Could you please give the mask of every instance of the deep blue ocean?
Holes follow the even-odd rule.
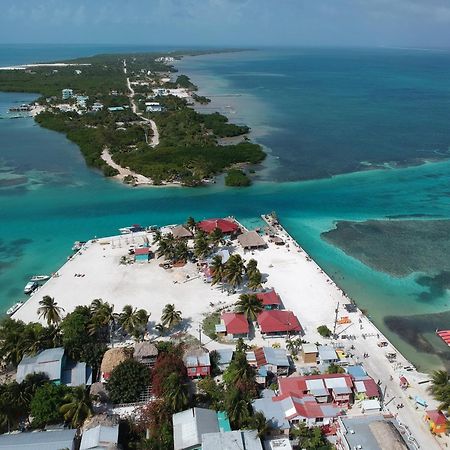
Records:
[[[450,296],[445,284],[434,290],[417,282],[418,275],[435,276],[441,272],[431,257],[423,273],[399,277],[371,268],[324,240],[320,233],[331,230],[339,220],[361,221],[396,216],[423,218],[423,229],[434,226],[431,218],[450,218],[450,163],[447,159],[450,142],[450,53],[397,50],[330,50],[320,49],[276,50],[272,49],[187,58],[178,64],[179,70],[190,75],[200,87],[200,92],[214,99],[207,109],[224,111],[233,121],[247,123],[252,127],[252,138],[266,147],[269,155],[252,187],[242,190],[223,187],[220,183],[212,187],[193,189],[161,188],[129,188],[107,179],[87,167],[77,147],[59,134],[40,128],[30,119],[8,119],[7,109],[13,104],[30,101],[34,95],[0,93],[0,152],[0,309],[4,310],[19,299],[24,285],[31,274],[53,272],[65,261],[73,241],[116,232],[117,228],[134,223],[150,225],[180,222],[190,215],[198,219],[231,213],[249,225],[258,225],[259,214],[275,210],[288,229],[335,280],[414,363],[425,369],[439,366],[448,356],[448,350],[424,323],[435,323],[448,328]],[[63,59],[103,52],[154,50],[150,48],[84,46],[0,46],[0,66]],[[410,319],[406,328],[390,330],[384,321],[387,316]],[[426,340],[437,354],[418,350],[417,340]],[[434,244],[422,237],[417,249]],[[429,293],[425,302],[423,292]]]

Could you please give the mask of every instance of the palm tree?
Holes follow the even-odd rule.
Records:
[[[210,234],[208,237],[209,242],[215,247],[224,242],[224,237],[223,233],[219,228],[215,228]]]
[[[248,288],[254,291],[262,287],[262,276],[259,270],[255,269],[248,277],[248,281],[247,284]]]
[[[162,313],[161,320],[162,325],[169,329],[170,329],[179,324],[182,320],[181,311],[175,309],[175,305],[173,304],[167,304],[164,308]]]
[[[252,428],[257,430],[258,432],[258,436],[259,438],[263,438],[273,430],[273,428],[269,421],[267,421],[265,416],[261,411],[257,411],[253,416],[251,420],[251,426]]]
[[[249,260],[246,266],[246,268],[245,270],[248,276],[257,269],[257,264],[258,264],[256,260],[252,258],[252,259]]]
[[[227,282],[234,288],[238,286],[242,283],[243,277],[243,273],[245,268],[244,263],[240,255],[236,254],[231,256],[226,263],[224,272]]]
[[[195,255],[199,258],[203,258],[207,256],[208,255],[210,250],[206,236],[204,233],[198,233],[195,237],[194,244],[194,251]]]
[[[122,313],[119,314],[118,322],[124,331],[130,335],[141,335],[143,330],[146,328],[148,321],[149,315],[146,310],[134,308],[130,305],[125,305],[123,308]]]
[[[154,328],[159,334],[161,336],[165,333],[166,329],[162,323],[158,323]]]
[[[165,400],[174,412],[178,412],[183,410],[187,407],[189,402],[188,397],[188,393],[186,384],[183,381],[178,373],[172,372],[167,378],[164,382],[164,396]]]
[[[261,301],[257,297],[255,294],[241,294],[238,300],[235,304],[235,310],[236,312],[244,314],[249,322],[252,322],[256,320],[259,313],[263,310],[263,306]]]
[[[99,332],[103,331],[109,335],[110,335],[113,327],[114,327],[117,317],[117,316],[114,312],[114,305],[111,305],[107,302],[105,302],[101,299],[94,299],[91,303],[90,307],[91,317],[91,321],[88,327],[88,331],[91,336]]]
[[[232,389],[228,394],[225,403],[228,416],[232,423],[234,428],[243,428],[246,423],[250,417],[249,404],[246,400],[242,398],[241,393],[236,389]]]
[[[178,240],[175,245],[174,250],[174,259],[177,261],[186,261],[189,255],[189,251],[188,249],[187,242],[182,240]]]
[[[211,285],[214,285],[220,282],[223,282],[224,278],[224,272],[225,266],[222,261],[222,256],[220,255],[215,255],[212,260],[210,267],[212,271],[212,276],[213,274]]]
[[[440,402],[439,409],[446,410],[450,409],[450,390],[449,375],[446,370],[435,370],[432,375],[431,384],[428,389],[435,399]]]
[[[61,320],[61,313],[65,310],[61,307],[57,306],[57,302],[50,296],[46,295],[39,303],[40,306],[37,311],[39,315],[39,318],[43,317],[47,322],[48,325],[54,324],[58,324]]]
[[[153,239],[152,244],[154,244],[154,245],[159,243],[162,237],[162,234],[160,230],[156,230],[153,235]]]
[[[193,231],[194,230],[196,226],[196,222],[194,218],[189,216],[186,222],[186,227],[191,231]]]
[[[65,421],[71,423],[72,427],[76,428],[81,427],[86,419],[92,416],[93,409],[92,408],[92,400],[88,391],[83,386],[79,386],[72,389],[72,391],[65,396],[63,400],[64,402],[59,411],[63,414]]]

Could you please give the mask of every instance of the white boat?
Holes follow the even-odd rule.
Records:
[[[80,250],[86,242],[84,241],[75,241],[73,245],[72,250],[76,252]]]
[[[51,277],[47,275],[34,275],[36,276],[32,276],[30,280],[32,282],[40,282],[47,281]]]
[[[25,302],[19,301],[7,310],[6,313],[9,316],[13,315]]]
[[[26,294],[30,294],[35,290],[37,289],[38,285],[36,282],[31,281],[27,283],[24,289],[24,293]]]

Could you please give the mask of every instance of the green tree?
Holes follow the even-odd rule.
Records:
[[[146,327],[148,323],[149,314],[146,310],[134,308],[130,305],[125,305],[123,308],[122,313],[119,314],[118,321],[119,324],[125,332],[131,336],[142,336],[145,331]]]
[[[446,410],[450,409],[450,390],[449,375],[446,370],[436,370],[432,373],[431,384],[428,389],[435,399],[440,402],[439,409]]]
[[[326,371],[326,373],[331,374],[345,373],[345,369],[338,365],[333,363],[331,363],[328,367]]]
[[[245,269],[247,276],[251,276],[249,275],[256,270],[257,270],[257,262],[255,259],[251,258],[247,263]]]
[[[196,226],[196,222],[194,218],[190,216],[187,220],[186,223],[186,227],[192,232],[194,231]]]
[[[58,324],[61,320],[61,314],[64,310],[63,308],[58,306],[54,298],[50,297],[51,296],[45,295],[39,303],[40,306],[37,311],[40,318],[44,318],[46,320],[48,325],[54,324]]]
[[[88,327],[89,334],[97,336],[104,341],[110,341],[110,334],[115,325],[117,318],[117,314],[114,313],[114,305],[111,305],[101,299],[95,299],[91,302],[90,309],[91,318]]]
[[[224,272],[225,266],[223,262],[222,261],[222,256],[220,255],[215,255],[212,260],[212,262],[210,266],[212,273],[212,280],[211,285],[214,285],[218,283],[223,283],[224,277]]]
[[[245,269],[244,261],[242,259],[240,255],[237,254],[230,256],[225,265],[225,269],[224,274],[227,281],[230,285],[234,288],[242,284],[243,278],[243,273]]]
[[[256,429],[258,433],[258,437],[262,439],[267,435],[272,432],[273,432],[274,428],[269,422],[261,411],[256,411],[250,420],[250,424],[251,428]]]
[[[194,239],[194,251],[195,255],[199,258],[203,258],[207,256],[209,254],[210,250],[208,243],[208,240],[204,232],[197,232]]]
[[[325,325],[320,325],[317,329],[318,333],[323,337],[328,338],[330,337],[332,333],[330,329]]]
[[[215,410],[222,410],[224,407],[225,390],[223,386],[216,383],[216,382],[213,378],[208,376],[198,381],[197,385],[197,389],[199,393],[203,396],[205,402],[208,403],[211,408]]]
[[[73,428],[77,428],[81,427],[87,418],[91,417],[93,412],[91,396],[85,387],[77,386],[65,395],[63,399],[63,403],[60,408],[60,412],[63,416],[65,421],[70,423]]]
[[[114,403],[130,403],[138,401],[141,395],[150,383],[150,371],[146,366],[132,359],[130,359],[119,364],[111,373],[106,385],[110,400]]]
[[[163,381],[163,385],[164,397],[165,401],[169,406],[173,412],[178,412],[186,409],[189,403],[188,393],[187,386],[184,382],[183,377],[180,373],[173,372]]]
[[[63,385],[56,385],[52,383],[47,383],[37,389],[31,403],[32,426],[38,428],[42,428],[50,424],[62,423],[64,418],[60,410],[64,400],[65,395],[71,390]]]
[[[237,313],[241,313],[245,315],[248,321],[254,321],[258,318],[259,313],[263,311],[263,307],[262,303],[255,294],[240,294],[239,298],[235,304],[235,310]]]
[[[220,228],[215,228],[210,234],[208,237],[209,242],[214,246],[212,247],[217,247],[224,242],[224,237],[223,233]]]
[[[293,438],[297,440],[299,448],[302,448],[314,450],[331,450],[334,448],[330,442],[326,439],[319,427],[308,428],[304,423],[300,423],[291,429],[291,434]]]
[[[248,288],[254,291],[261,288],[262,286],[262,275],[258,269],[256,269],[249,274],[251,275],[248,275],[248,279],[247,284]]]
[[[246,428],[251,417],[251,414],[248,400],[243,396],[241,391],[233,387],[227,389],[225,401],[225,405],[228,416],[234,429]]]
[[[175,305],[173,304],[168,304],[164,307],[161,318],[161,322],[166,328],[171,329],[177,325],[182,321],[181,311],[175,309]]]

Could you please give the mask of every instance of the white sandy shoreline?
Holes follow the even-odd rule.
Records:
[[[266,288],[274,287],[279,294],[286,309],[292,310],[298,317],[305,333],[302,338],[309,342],[331,343],[326,339],[322,338],[317,331],[318,325],[326,325],[333,330],[336,308],[339,303],[339,317],[348,316],[352,323],[337,326],[337,333],[344,332],[356,336],[352,341],[338,339],[335,343],[347,349],[354,345],[353,353],[357,361],[362,362],[370,375],[381,382],[381,388],[386,387],[387,400],[395,398],[391,405],[391,412],[412,431],[422,448],[431,450],[440,448],[436,439],[431,435],[422,419],[423,414],[408,397],[417,395],[426,399],[431,408],[437,404],[426,392],[426,385],[417,383],[428,379],[429,375],[403,369],[411,364],[390,344],[383,349],[377,345],[380,340],[387,340],[369,319],[359,311],[352,313],[345,311],[342,306],[350,301],[342,291],[330,278],[287,233],[284,229],[277,229],[278,235],[285,240],[286,246],[278,246],[268,241],[268,249],[245,254],[241,248],[232,248],[246,259],[255,258],[261,272],[267,279]],[[58,271],[59,276],[51,279],[31,297],[29,301],[13,316],[26,322],[39,320],[36,311],[43,296],[50,295],[69,313],[78,304],[88,305],[96,297],[114,304],[117,313],[127,304],[146,309],[151,313],[150,319],[152,327],[159,322],[163,308],[168,303],[174,303],[176,308],[181,310],[186,330],[196,337],[204,314],[227,306],[231,308],[240,293],[229,295],[218,287],[212,287],[204,281],[195,264],[189,263],[184,267],[165,270],[159,266],[160,260],[153,260],[147,264],[120,265],[120,258],[128,253],[129,246],[142,244],[147,236],[151,243],[152,237],[144,232],[126,236],[115,236],[88,242],[85,247]],[[285,338],[259,339],[251,344],[270,345],[276,342],[285,347]],[[405,392],[401,389],[398,382],[400,375],[405,375],[412,386]],[[226,346],[203,336],[204,342],[210,350]],[[397,352],[397,364],[393,365],[385,358],[385,352]],[[401,401],[406,407],[398,411],[393,405]],[[364,352],[370,354],[368,358],[363,357]],[[74,274],[86,274],[75,278]]]

